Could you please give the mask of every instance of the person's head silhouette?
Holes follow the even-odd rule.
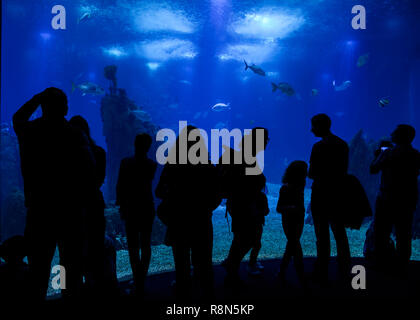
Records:
[[[306,180],[308,168],[306,162],[298,160],[291,162],[290,164],[287,168],[282,179],[282,183],[286,184],[290,184],[299,186],[304,187],[306,183]]]
[[[323,114],[318,114],[311,118],[312,129],[311,130],[316,137],[324,137],[330,134],[331,122],[331,120],[328,115],[321,113]]]
[[[246,147],[244,149],[244,144],[245,144],[249,143],[252,151],[252,156],[254,156],[260,152],[266,149],[269,140],[268,131],[266,128],[260,127],[254,127],[251,131],[251,133],[244,136],[241,141],[239,145],[240,150],[245,151]],[[260,135],[263,135],[262,140]],[[263,142],[263,144],[260,143]]]
[[[79,115],[75,116],[73,116],[69,121],[70,125],[75,128],[77,128],[83,132],[86,136],[90,142],[90,143],[94,144],[94,142],[91,137],[89,125],[86,119]]]
[[[80,129],[84,133],[88,136],[90,136],[90,131],[88,123],[82,116],[78,115],[77,116],[73,116],[70,120],[69,123],[73,126]]]
[[[401,124],[397,126],[397,128],[392,132],[391,137],[393,142],[397,145],[410,145],[414,139],[415,137],[416,131],[415,133],[415,128],[409,125],[403,124]]]
[[[252,140],[253,148],[256,152],[257,153],[260,151],[265,150],[267,146],[269,140],[268,131],[266,128],[260,127],[254,127],[251,132],[252,136]],[[257,140],[257,137],[259,134],[263,134],[264,135],[263,139],[264,145],[260,146],[264,149],[258,148],[257,150],[257,141],[258,143],[260,139]]]
[[[135,156],[138,157],[146,157],[152,143],[152,139],[150,135],[146,133],[141,133],[143,134],[138,134],[135,139],[135,144],[134,142],[135,150]]]
[[[43,114],[43,118],[50,119],[58,119],[63,118],[67,115],[68,109],[68,102],[66,94],[60,89],[53,87],[51,87],[44,90],[42,94],[41,106]]]

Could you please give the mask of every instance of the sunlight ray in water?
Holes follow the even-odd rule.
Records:
[[[102,50],[105,55],[117,58],[123,57],[128,55],[127,51],[122,47],[118,46],[114,46],[112,47],[106,48],[102,48]]]
[[[231,25],[232,30],[237,34],[252,38],[267,39],[281,39],[286,37],[301,27],[305,23],[305,19],[300,12],[291,12],[287,10],[279,8],[263,8],[257,11],[251,11],[237,18]]]
[[[182,10],[169,8],[169,7],[153,4],[149,5],[145,5],[137,9],[133,10],[133,22],[136,29],[141,32],[147,32],[154,31],[158,32],[163,31],[169,31],[189,34],[195,32],[196,26]]]
[[[146,65],[149,69],[153,71],[157,70],[160,66],[160,63],[152,62],[148,62]]]
[[[197,54],[196,48],[192,42],[186,40],[174,39],[176,38],[170,39],[166,39],[149,41],[145,41],[135,46],[136,53],[141,57],[152,60],[165,61],[172,59],[180,59],[185,58],[189,59],[194,58]]]

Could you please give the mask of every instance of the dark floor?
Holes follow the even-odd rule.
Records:
[[[221,265],[214,266],[216,300],[221,302],[229,300],[258,301],[276,300],[280,298],[298,298],[315,296],[321,298],[353,298],[357,299],[372,298],[409,298],[420,297],[420,261],[412,261],[406,273],[401,275],[392,270],[380,271],[368,266],[363,258],[352,258],[352,265],[361,265],[366,267],[366,290],[354,290],[351,285],[351,278],[346,285],[338,279],[336,258],[331,259],[328,284],[322,285],[312,281],[309,276],[314,264],[315,258],[305,258],[305,270],[308,274],[308,288],[304,290],[300,288],[292,263],[289,267],[286,285],[281,285],[276,278],[279,267],[280,259],[261,261],[265,268],[261,277],[251,277],[247,275],[246,264],[241,265],[241,275],[245,285],[238,291],[227,290],[224,285],[225,270]],[[145,299],[149,301],[170,301],[175,300],[170,285],[175,278],[174,272],[168,272],[149,276],[146,283],[146,294]],[[127,283],[122,283],[127,288]]]
[[[145,288],[145,295],[141,298],[132,294],[129,278],[121,281],[121,296],[108,302],[99,301],[99,306],[109,308],[122,304],[134,307],[135,312],[149,315],[145,319],[173,319],[174,315],[168,317],[168,312],[172,312],[174,306],[178,308],[184,306],[200,306],[202,310],[199,317],[224,319],[228,316],[215,313],[210,314],[211,305],[221,305],[225,306],[240,305],[252,305],[251,317],[267,319],[266,314],[280,314],[284,308],[293,306],[293,312],[312,314],[314,310],[330,309],[335,306],[342,306],[342,313],[352,313],[357,317],[361,303],[367,303],[370,307],[378,299],[377,308],[395,307],[397,300],[403,302],[415,300],[420,303],[420,261],[412,261],[404,274],[398,274],[390,268],[386,271],[380,271],[368,266],[363,258],[352,258],[352,264],[366,266],[366,290],[354,290],[351,285],[351,279],[344,283],[338,279],[336,258],[331,258],[329,283],[321,285],[311,280],[309,276],[314,264],[315,258],[305,258],[305,271],[308,275],[308,287],[304,290],[300,288],[292,264],[289,268],[287,285],[281,285],[276,278],[280,259],[261,261],[265,268],[262,277],[248,277],[245,262],[241,266],[241,276],[245,284],[238,290],[231,290],[224,286],[225,269],[220,265],[214,266],[215,280],[215,298],[203,303],[198,298],[197,292],[193,294],[193,298],[188,301],[180,301],[175,299],[171,285],[175,278],[175,272],[169,272],[147,276]],[[240,313],[235,319],[241,319],[250,318],[247,314]],[[197,318],[192,315],[183,315],[181,319],[188,319]],[[60,301],[53,298],[52,303]]]

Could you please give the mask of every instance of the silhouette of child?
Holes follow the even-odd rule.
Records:
[[[303,255],[300,240],[303,231],[305,211],[304,202],[304,189],[306,184],[306,180],[308,167],[304,161],[294,161],[287,168],[282,180],[283,184],[280,190],[279,195],[278,203],[276,208],[277,212],[282,214],[282,226],[287,239],[286,249],[283,258],[281,262],[279,276],[280,281],[285,282],[287,268],[293,256],[294,260],[294,264],[300,283],[304,285],[304,276]]]

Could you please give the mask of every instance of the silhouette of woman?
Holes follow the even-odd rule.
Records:
[[[103,184],[105,179],[106,161],[106,155],[105,150],[101,147],[96,145],[90,134],[90,129],[87,121],[82,116],[78,115],[71,118],[69,124],[74,128],[81,130],[88,140],[91,151],[95,160],[95,184],[94,189],[88,199],[85,218],[85,224],[84,228],[85,240],[84,250],[85,258],[85,278],[88,288],[98,290],[103,283],[105,227],[105,221],[104,212],[105,204],[102,192],[100,189]]]

